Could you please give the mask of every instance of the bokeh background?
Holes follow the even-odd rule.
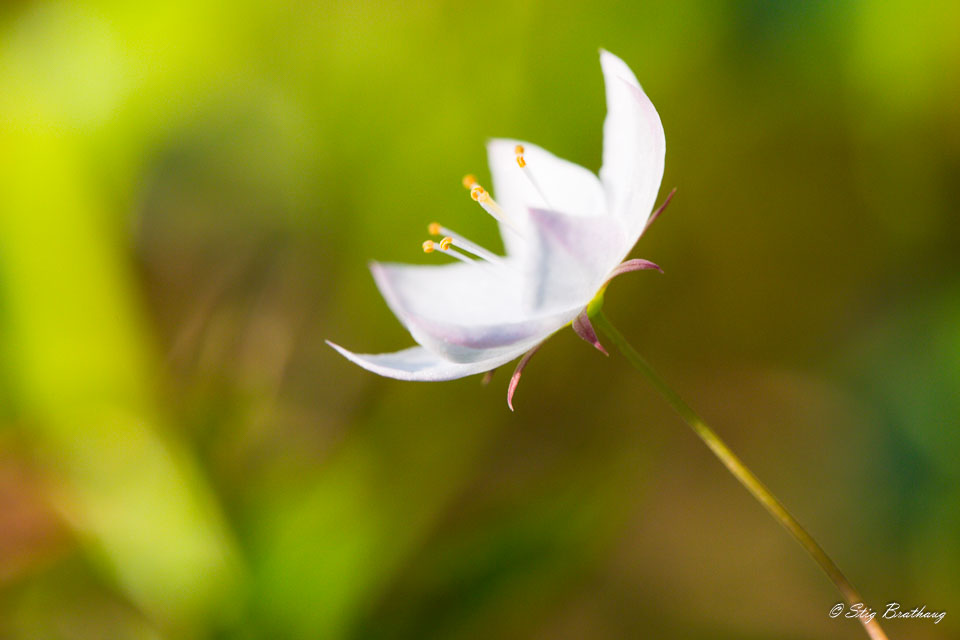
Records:
[[[666,190],[678,187],[675,201],[634,251],[666,269],[620,278],[607,293],[607,314],[724,436],[821,541],[875,608],[891,601],[948,612],[944,621],[890,621],[890,638],[948,638],[960,631],[960,5],[950,2],[514,2],[31,2],[0,4],[0,638],[331,638],[865,638],[855,621],[827,618],[839,596],[810,559],[737,484],[622,358],[605,359],[566,330],[550,341],[528,367],[512,415],[505,406],[506,370],[483,388],[477,378],[427,385],[381,379],[348,363],[323,344],[326,337],[363,352],[396,350],[412,343],[380,298],[365,266],[369,259],[428,262],[418,247],[435,219],[491,246],[500,246],[494,227],[459,186],[468,171],[488,182],[483,143],[491,136],[523,137],[594,170],[599,169],[604,99],[597,50],[605,46],[630,63],[661,113],[667,136]]]

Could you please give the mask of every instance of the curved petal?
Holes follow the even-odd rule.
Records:
[[[424,267],[409,265],[388,265],[373,263],[371,267],[375,280],[390,308],[419,344],[445,359],[456,362],[475,362],[497,357],[520,348],[528,348],[565,325],[576,315],[576,309],[564,309],[553,313],[535,315],[527,313],[520,303],[521,285],[519,272],[510,279],[492,274],[487,265],[472,265],[460,264],[441,267]]]
[[[413,347],[393,353],[373,354],[356,354],[330,341],[325,342],[350,361],[367,370],[382,376],[409,381],[440,381],[456,379],[491,370],[516,358],[525,352],[526,348],[488,360],[469,363],[457,363],[446,360],[422,347]]]
[[[508,255],[517,255],[523,251],[524,238],[529,222],[527,211],[531,207],[551,209],[575,216],[599,216],[606,212],[606,196],[599,180],[592,172],[578,165],[560,158],[532,143],[506,139],[493,139],[488,142],[488,161],[491,168],[493,196],[513,222],[514,230],[501,224],[501,230]],[[518,144],[524,147],[525,168],[518,166],[515,149]]]
[[[542,341],[567,324],[578,314],[575,308],[566,311],[537,318],[524,322],[507,324],[471,326],[455,325],[447,325],[411,318],[409,330],[411,334],[418,343],[441,357],[454,362],[467,363],[495,358],[518,349],[527,349]]]
[[[622,220],[625,228],[635,239],[642,233],[655,202],[664,171],[665,147],[664,131],[658,113],[629,68],[621,59],[605,50],[601,50],[601,64],[605,81],[607,104],[607,115],[604,123],[603,162],[600,174],[611,212]]]
[[[553,309],[582,308],[591,300],[611,270],[629,249],[633,239],[627,237],[618,221],[608,217],[584,218],[541,209],[530,209],[532,240],[525,262],[526,293],[524,303],[530,308],[546,313]]]

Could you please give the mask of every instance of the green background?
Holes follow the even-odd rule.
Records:
[[[634,251],[665,269],[622,277],[607,292],[607,314],[804,522],[876,609],[891,601],[948,612],[944,621],[890,621],[890,638],[947,638],[960,626],[960,258],[960,8],[953,2],[482,2],[190,2],[10,3],[0,4],[0,638],[859,638],[857,623],[827,617],[839,596],[810,559],[749,497],[623,359],[600,355],[567,330],[553,338],[528,366],[511,414],[505,406],[506,369],[484,388],[476,378],[428,385],[381,379],[348,363],[323,344],[327,337],[358,351],[393,351],[412,343],[381,300],[365,266],[370,259],[429,262],[418,248],[434,219],[494,248],[497,231],[459,184],[466,172],[489,182],[483,143],[492,136],[524,137],[595,171],[600,165],[604,99],[597,50],[604,46],[631,65],[661,114],[668,142],[664,189],[679,188],[673,203]]]

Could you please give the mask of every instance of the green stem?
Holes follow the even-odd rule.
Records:
[[[643,373],[660,393],[733,475],[804,548],[820,566],[837,587],[849,607],[863,601],[859,594],[822,548],[760,480],[744,464],[706,423],[699,416],[655,371],[626,340],[622,334],[611,324],[602,311],[598,311],[592,319],[597,328],[606,335],[636,369]],[[874,640],[888,640],[876,619],[866,620],[860,618],[869,636]]]

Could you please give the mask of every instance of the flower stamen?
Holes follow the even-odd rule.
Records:
[[[525,150],[523,145],[518,144],[515,148],[516,160],[518,165],[527,179],[539,195],[545,204],[550,209],[554,209],[547,198],[543,190],[535,179],[531,170],[527,167],[527,163],[525,159]]]
[[[499,222],[518,232],[518,229],[512,224],[504,210],[494,201],[490,195],[476,180],[475,176],[469,174],[463,178],[462,183],[470,192],[471,198],[476,201],[490,215]]]
[[[451,256],[459,260],[468,264],[476,264],[476,262],[464,254],[452,248],[452,239],[448,237],[444,237],[439,243],[429,240],[425,241],[422,245],[424,253],[432,253],[438,249]]]
[[[521,169],[526,167],[526,162],[524,156],[525,151],[523,145],[516,145],[515,149],[516,159],[517,163]]]
[[[435,222],[428,225],[428,230],[431,235],[441,235],[445,236],[441,241],[441,245],[446,241],[455,246],[465,250],[486,261],[493,264],[499,265],[503,264],[501,257],[487,250],[478,244],[453,231]]]

